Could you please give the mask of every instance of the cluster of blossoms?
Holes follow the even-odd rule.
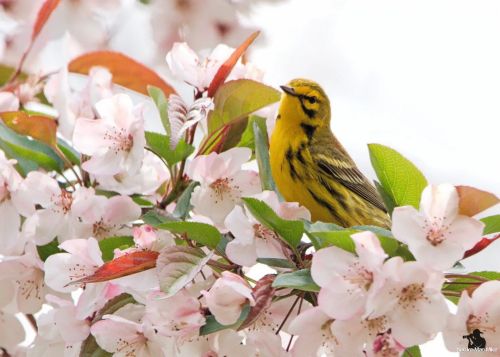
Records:
[[[48,23],[27,61],[27,65],[32,71],[57,69],[54,65],[86,52],[100,50],[120,51],[150,65],[158,66],[161,71],[164,55],[175,42],[186,41],[199,51],[222,42],[234,46],[256,29],[250,24],[249,15],[254,6],[267,0],[239,0],[235,1],[215,0],[80,0],[68,1],[62,0]],[[0,2],[0,57],[4,64],[15,65],[25,49],[38,11],[45,0],[9,0]],[[242,17],[247,20],[241,22]]]
[[[283,201],[265,182],[264,174],[255,170],[254,157],[266,168],[265,155],[254,154],[267,143],[267,135],[254,135],[265,127],[263,117],[251,116],[245,131],[233,131],[235,122],[278,101],[279,92],[261,82],[263,72],[232,57],[233,49],[220,45],[206,58],[201,58],[184,43],[176,43],[165,59],[173,75],[193,88],[194,96],[188,100],[173,93],[166,97],[158,88],[149,88],[152,99],[138,103],[139,96],[112,83],[115,73],[99,65],[91,68],[85,82],[75,87],[67,67],[35,83],[21,82],[0,93],[0,285],[0,354],[11,356],[67,356],[111,354],[118,356],[398,356],[442,333],[448,350],[455,351],[486,340],[492,356],[500,349],[500,283],[498,274],[453,274],[448,271],[460,260],[493,242],[481,235],[496,232],[459,210],[465,204],[454,185],[429,185],[422,191],[419,211],[411,205],[393,209],[391,231],[376,227],[343,228],[332,224],[311,223],[310,211],[296,203]],[[21,117],[42,92],[48,103],[39,107],[57,115],[57,134],[48,139],[50,116]],[[145,130],[151,120],[164,124],[155,132]],[[458,302],[456,313],[451,313],[445,298]],[[270,95],[253,97],[248,88]],[[41,152],[25,154],[36,143]],[[151,114],[153,101],[159,109]],[[489,205],[499,202],[489,196]],[[20,321],[33,326],[28,331]]]

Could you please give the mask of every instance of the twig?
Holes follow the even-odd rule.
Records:
[[[299,300],[302,296],[298,295],[291,307],[287,313],[285,317],[279,326],[275,333],[277,336],[288,319],[292,312]]]

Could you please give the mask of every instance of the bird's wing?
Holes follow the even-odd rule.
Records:
[[[386,212],[386,208],[379,194],[375,188],[359,170],[349,156],[345,152],[341,146],[339,150],[334,145],[323,145],[318,149],[321,151],[311,150],[311,154],[312,158],[319,169],[320,179],[322,174],[335,180],[376,207]]]

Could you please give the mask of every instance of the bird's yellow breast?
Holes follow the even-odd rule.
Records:
[[[314,174],[312,165],[312,160],[307,150],[303,150],[304,160],[309,163],[305,165],[298,161],[295,155],[297,151],[305,142],[299,138],[303,137],[303,133],[296,132],[291,128],[285,128],[277,123],[272,135],[270,145],[270,161],[272,174],[278,189],[287,202],[297,202],[308,209],[311,213],[311,217],[313,221],[333,222],[344,225],[344,222],[339,222],[325,206],[320,204],[316,201],[310,191],[318,191],[312,187],[319,187]],[[339,183],[336,190],[346,191]],[[327,196],[319,199],[328,200]]]

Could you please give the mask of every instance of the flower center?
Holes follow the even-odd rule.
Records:
[[[16,283],[18,286],[20,294],[27,300],[33,295],[37,300],[41,300],[41,293],[40,288],[44,287],[43,278],[43,274],[40,270],[36,269],[32,269],[32,274],[28,279],[22,280],[16,280]],[[40,286],[39,284],[40,281]]]
[[[277,234],[275,232],[261,224],[257,223],[253,225],[254,235],[256,238],[265,239],[263,240],[273,239],[277,239],[279,238]]]
[[[126,129],[122,128],[119,129],[115,128],[111,128],[104,134],[104,138],[112,142],[113,144],[113,149],[116,155],[121,151],[124,152],[128,152],[132,149],[133,145],[133,137],[131,134],[127,133]]]
[[[379,334],[387,330],[388,325],[387,320],[387,319],[384,315],[377,318],[364,320],[363,323],[365,327],[368,331],[368,335],[371,337],[375,337]]]
[[[373,281],[373,273],[369,271],[359,264],[359,262],[355,262],[348,268],[347,272],[343,276],[343,278],[353,284],[357,285],[362,288],[368,290],[371,285]]]
[[[415,309],[418,301],[423,299],[427,299],[424,293],[424,283],[414,283],[409,285],[408,285],[401,289],[399,296],[399,305],[405,309],[410,308]]]
[[[471,314],[468,318],[466,322],[466,326],[469,333],[471,333],[476,329],[480,330],[482,332],[490,331],[495,334],[497,328],[495,325],[489,324],[488,325],[489,319],[489,314],[490,313],[486,312],[482,316],[478,316]]]
[[[102,218],[101,220],[93,224],[93,236],[96,238],[103,238],[111,231],[113,227],[111,227],[105,224]]]
[[[425,220],[424,225],[424,229],[426,232],[426,239],[432,244],[430,245],[436,246],[440,244],[445,240],[448,233],[449,225],[445,225],[443,221],[447,218],[445,217],[433,217],[433,219],[430,223],[428,220]]]
[[[219,178],[209,185],[215,195],[215,203],[219,203],[221,201],[227,196],[229,195],[229,197],[232,201],[236,201],[236,197],[234,196],[233,191],[236,187],[237,190],[240,187],[232,186],[233,179],[226,177],[224,178]]]
[[[73,198],[71,192],[66,191],[62,190],[60,194],[56,196],[52,196],[51,201],[53,204],[52,210],[56,212],[62,212],[63,214],[67,214],[71,209],[72,201],[73,203]]]

